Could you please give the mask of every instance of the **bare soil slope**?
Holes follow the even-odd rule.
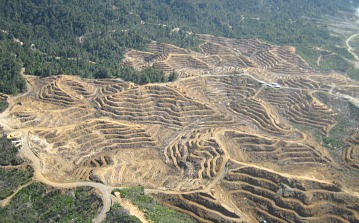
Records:
[[[276,46],[261,42],[256,39],[248,39],[238,40],[212,36],[208,35],[199,35],[199,39],[203,41],[199,48],[199,52],[183,49],[169,44],[152,42],[149,47],[149,52],[144,52],[133,50],[128,51],[125,56],[124,64],[133,66],[138,69],[142,69],[148,66],[155,66],[167,73],[174,71],[180,74],[180,77],[184,77],[197,76],[205,74],[221,74],[236,73],[247,70],[255,71],[256,73],[260,73],[261,78],[268,79],[273,79],[290,75],[305,75],[312,72],[312,70],[307,63],[295,54],[295,48],[287,46]]]
[[[43,175],[52,182],[94,181],[113,186],[143,185],[147,191],[168,205],[191,215],[201,222],[257,222],[264,218],[269,222],[359,222],[359,181],[357,177],[359,162],[358,129],[352,128],[341,158],[334,159],[330,152],[308,134],[299,130],[303,127],[314,130],[326,137],[337,122],[336,108],[328,106],[315,95],[321,93],[356,107],[359,93],[359,84],[338,74],[326,75],[315,73],[295,52],[294,48],[273,46],[256,40],[234,40],[202,35],[201,52],[193,52],[170,45],[154,43],[150,45],[150,52],[129,51],[126,62],[138,68],[154,64],[167,72],[178,71],[182,78],[174,83],[154,84],[139,86],[116,79],[88,80],[65,75],[41,79],[29,76],[32,91],[11,101],[11,107],[3,116],[2,124],[12,129],[20,129],[28,133],[28,143],[35,154],[40,158]],[[282,85],[279,89],[260,84],[260,80],[276,82]],[[357,127],[359,123],[354,119],[352,125]]]

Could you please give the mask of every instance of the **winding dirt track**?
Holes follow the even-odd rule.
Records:
[[[354,34],[351,36],[346,40],[346,44],[348,48],[348,52],[352,54],[357,61],[356,64],[359,65],[359,56],[354,53],[354,49],[350,46],[350,41],[358,36],[359,36],[359,33],[355,33],[357,34]]]
[[[118,202],[121,206],[122,207],[127,210],[130,214],[131,215],[135,216],[143,223],[148,223],[147,219],[145,217],[144,213],[141,211],[134,205],[129,200],[118,197],[112,196],[112,199],[113,203]]]
[[[101,212],[93,220],[94,223],[100,223],[106,218],[106,214],[110,209],[112,203],[111,198],[111,191],[116,188],[110,186],[93,182],[81,182],[65,183],[61,183],[53,182],[44,177],[42,173],[41,161],[32,151],[28,144],[28,130],[25,129],[21,131],[22,133],[22,140],[23,144],[21,149],[20,154],[27,159],[29,159],[34,170],[34,180],[45,184],[53,187],[62,188],[72,188],[84,186],[92,187],[97,189],[101,194],[103,205]],[[1,121],[6,117],[11,109],[14,102],[18,98],[22,97],[26,95],[32,91],[32,87],[27,81],[27,92],[13,97],[9,97],[8,101],[9,107],[4,112],[0,114],[0,125],[3,126],[5,131],[7,132],[16,131],[10,127]],[[7,198],[2,202],[2,206],[6,205],[16,193],[26,186],[32,182],[30,182],[18,188],[11,196]],[[22,74],[24,72],[22,69]]]
[[[101,193],[102,197],[103,207],[100,213],[93,221],[96,223],[98,223],[105,219],[106,213],[110,210],[111,204],[111,193],[114,187],[109,186],[102,184],[91,182],[83,182],[63,183],[59,183],[53,182],[44,177],[42,173],[42,168],[40,163],[40,159],[35,155],[28,145],[28,133],[25,131],[23,131],[23,146],[20,152],[25,157],[31,160],[34,171],[34,178],[35,180],[50,186],[60,188],[71,188],[85,186],[96,188]]]
[[[105,218],[107,213],[110,209],[112,203],[111,200],[111,191],[116,188],[106,185],[93,182],[81,182],[65,183],[61,183],[53,182],[44,177],[42,173],[41,161],[33,152],[30,148],[28,144],[28,133],[26,130],[22,130],[23,136],[22,141],[23,145],[20,151],[20,154],[30,160],[34,171],[34,180],[56,188],[72,188],[86,186],[96,188],[100,192],[102,197],[103,207],[101,211],[97,217],[92,222],[98,223],[102,222]],[[28,184],[24,185],[17,190],[13,195],[6,199],[7,202],[1,204],[6,205],[16,193],[29,184]],[[12,131],[13,129],[6,128],[5,131]],[[5,126],[0,120],[0,122],[4,127]],[[1,116],[0,119],[1,121]]]
[[[13,193],[13,194],[1,201],[0,204],[1,207],[5,207],[11,200],[19,191],[33,183],[32,181],[31,181],[27,183],[18,187]]]

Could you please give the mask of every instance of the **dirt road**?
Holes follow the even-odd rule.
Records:
[[[87,186],[95,188],[101,193],[103,203],[103,207],[100,213],[93,220],[94,223],[98,223],[102,222],[105,218],[107,213],[110,209],[112,203],[111,198],[111,191],[116,188],[110,186],[98,183],[92,182],[83,182],[63,183],[53,182],[49,180],[42,174],[42,170],[41,161],[33,152],[30,147],[28,143],[28,130],[25,129],[21,130],[22,134],[22,139],[23,145],[19,152],[22,156],[30,160],[32,164],[34,171],[34,180],[45,184],[53,187],[62,188],[72,188],[76,187]],[[0,113],[0,124],[6,132],[20,131],[17,129],[13,129],[3,122],[4,118],[9,115],[8,114],[17,98],[21,97],[26,95],[32,91],[32,86],[27,82],[27,92],[18,95],[14,97],[9,97],[8,102],[9,102],[9,106],[4,112]],[[13,196],[16,192],[14,194],[6,199],[6,203],[10,201]],[[18,188],[18,191],[28,185],[26,184]],[[22,70],[23,75],[24,70]],[[4,205],[4,202],[1,203]]]
[[[76,187],[87,186],[95,188],[101,193],[102,197],[103,207],[99,215],[94,218],[93,223],[98,223],[102,222],[105,218],[107,213],[110,209],[112,203],[111,198],[111,192],[115,187],[93,182],[84,182],[62,183],[53,182],[47,179],[42,173],[41,161],[33,152],[30,148],[28,144],[28,133],[25,129],[23,132],[23,146],[20,152],[23,156],[31,160],[34,171],[34,179],[37,181],[53,187],[62,188],[72,188]]]
[[[348,52],[352,54],[356,60],[355,64],[357,68],[358,66],[359,68],[359,56],[355,54],[354,50],[350,45],[350,41],[355,38],[358,37],[359,37],[359,33],[355,33],[357,34],[354,34],[351,36],[346,40],[346,44],[348,48]]]
[[[32,183],[34,182],[31,181],[27,183],[18,187],[13,193],[13,194],[6,198],[0,202],[0,207],[4,207],[8,205],[8,204],[11,200],[19,191],[28,186]]]
[[[113,196],[112,199],[113,202],[117,202],[118,203],[126,210],[130,213],[130,215],[136,216],[137,218],[141,220],[142,223],[148,223],[147,219],[145,217],[144,213],[136,206],[132,204],[132,202],[126,199],[120,198],[122,197],[117,197]]]

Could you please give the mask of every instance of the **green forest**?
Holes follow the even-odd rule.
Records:
[[[170,223],[176,222],[177,223],[193,223],[198,222],[191,218],[190,216],[165,206],[157,201],[152,197],[145,195],[143,187],[138,186],[130,188],[118,189],[113,190],[120,192],[121,198],[129,200],[144,213],[145,218],[151,222]],[[120,205],[112,206],[110,212],[107,213],[106,222],[118,222],[119,219],[121,223],[122,222],[136,223],[141,222],[135,217],[124,213]]]
[[[91,222],[92,220],[98,213],[102,206],[101,198],[96,195],[92,188],[88,187],[81,187],[73,189],[61,190],[45,186],[39,183],[33,183],[24,188],[14,196],[9,205],[0,209],[1,222],[7,223],[18,222],[82,222]]]
[[[23,91],[26,87],[25,82],[19,74],[21,67],[26,68],[26,73],[43,77],[60,74],[70,74],[88,78],[97,78],[118,77],[141,84],[162,81],[169,81],[155,67],[140,73],[130,68],[121,68],[121,63],[125,50],[129,48],[145,50],[151,40],[170,43],[187,48],[195,49],[199,42],[196,38],[196,33],[204,33],[234,38],[251,38],[256,37],[271,43],[297,46],[301,48],[300,52],[310,61],[311,55],[317,53],[311,49],[315,46],[323,46],[329,48],[337,44],[342,45],[342,41],[337,37],[330,36],[327,26],[315,23],[311,18],[318,18],[324,15],[337,13],[339,11],[351,11],[359,2],[347,0],[284,0],[241,0],[237,1],[229,0],[218,1],[212,0],[184,0],[180,1],[170,0],[106,0],[102,1],[88,0],[0,0],[0,92],[15,94]],[[324,72],[331,69],[347,72],[349,68],[338,68],[329,61],[331,65],[325,65]],[[340,63],[345,63],[345,59],[352,55],[340,54]],[[172,31],[176,27],[180,28],[179,32]],[[342,52],[343,48],[330,50],[338,50]]]

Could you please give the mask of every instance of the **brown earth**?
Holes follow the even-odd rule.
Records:
[[[309,74],[313,72],[309,65],[295,53],[295,48],[287,46],[276,46],[262,42],[256,39],[246,39],[238,40],[212,36],[208,35],[199,35],[198,38],[204,42],[199,47],[199,52],[187,50],[169,44],[153,42],[149,45],[149,52],[143,52],[135,50],[131,50],[126,53],[124,63],[126,65],[130,65],[140,70],[149,66],[155,66],[167,73],[175,71],[182,77],[200,76],[206,74],[228,74],[239,73],[245,71],[251,71],[253,76],[255,74],[262,79],[272,81],[278,78],[285,78],[289,76],[301,76]]]
[[[358,177],[359,155],[358,117],[354,117],[350,136],[345,139],[347,144],[339,161],[309,134],[298,130],[298,126],[318,131],[324,138],[337,123],[338,110],[324,103],[316,94],[321,93],[355,107],[359,93],[359,84],[339,74],[323,75],[315,72],[299,57],[291,47],[281,47],[263,43],[258,40],[236,40],[200,35],[204,43],[200,46],[201,52],[194,52],[166,44],[152,43],[149,52],[129,51],[125,62],[139,69],[154,64],[166,72],[177,71],[181,78],[173,83],[151,84],[139,86],[116,79],[90,80],[66,75],[44,78],[28,77],[31,91],[20,97],[11,99],[10,108],[2,114],[1,124],[8,129],[21,131],[27,134],[28,145],[41,162],[41,173],[49,182],[66,183],[93,181],[113,187],[140,185],[145,187],[147,192],[171,207],[189,214],[201,222],[258,222],[262,219],[272,222],[359,222],[359,181]],[[260,84],[260,80],[280,83],[282,87],[277,89]]]

